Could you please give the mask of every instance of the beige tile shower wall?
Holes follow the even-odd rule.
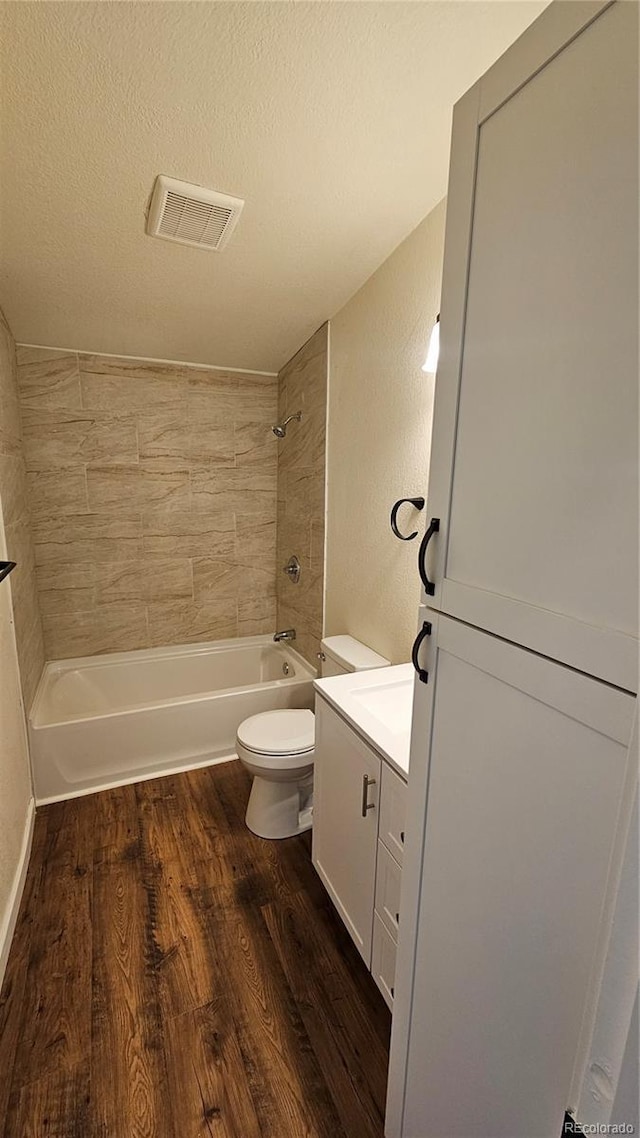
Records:
[[[278,629],[296,628],[296,648],[316,667],[323,629],[326,411],[327,401],[328,325],[324,324],[278,374],[278,411],[279,421],[300,410],[303,418],[288,425],[286,438],[278,442],[277,611]],[[295,586],[281,570],[294,553],[299,559],[302,569],[299,583]]]
[[[16,351],[12,335],[3,314],[0,310],[0,507],[4,520],[7,551],[7,558],[17,563],[11,575],[11,596],[22,691],[26,710],[30,707],[44,662],[43,637],[37,595],[35,562],[18,398]]]
[[[275,574],[277,447],[271,428],[277,412],[277,377],[57,351],[18,347],[19,384],[26,464],[34,528],[38,587],[48,659],[273,632],[276,618]]]

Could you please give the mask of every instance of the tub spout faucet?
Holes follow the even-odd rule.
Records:
[[[287,629],[289,630],[280,631],[275,633],[273,639],[275,642],[288,641],[292,641],[296,639],[296,633],[295,629]]]

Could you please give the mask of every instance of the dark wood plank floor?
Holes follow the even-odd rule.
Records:
[[[33,850],[24,897],[0,1003],[0,1135],[11,1138],[382,1138],[390,1020],[388,1011],[310,864],[310,835],[275,843],[256,839],[243,825],[250,780],[236,762],[53,805],[38,811]]]

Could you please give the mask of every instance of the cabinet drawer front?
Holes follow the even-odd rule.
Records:
[[[372,975],[390,1010],[393,1010],[396,959],[396,944],[377,914],[374,915],[372,962]]]
[[[393,939],[397,942],[400,906],[400,896],[402,871],[401,867],[391,855],[383,843],[379,841],[376,880],[375,910]]]
[[[380,811],[379,838],[398,863],[402,864],[405,836],[406,789],[406,783],[383,761],[382,766],[382,783],[380,801]]]

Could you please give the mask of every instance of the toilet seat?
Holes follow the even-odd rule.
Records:
[[[299,757],[312,754],[315,744],[315,718],[313,712],[307,709],[287,709],[266,712],[249,717],[240,724],[237,734],[238,744],[251,754],[253,762],[266,767],[293,766],[299,765]],[[287,763],[287,758],[294,761]]]
[[[239,760],[253,780],[245,818],[247,827],[260,838],[273,839],[289,838],[311,829],[313,812],[313,778],[315,747],[315,721],[313,712],[307,709],[284,709],[255,715],[243,721],[237,729],[236,747]]]

